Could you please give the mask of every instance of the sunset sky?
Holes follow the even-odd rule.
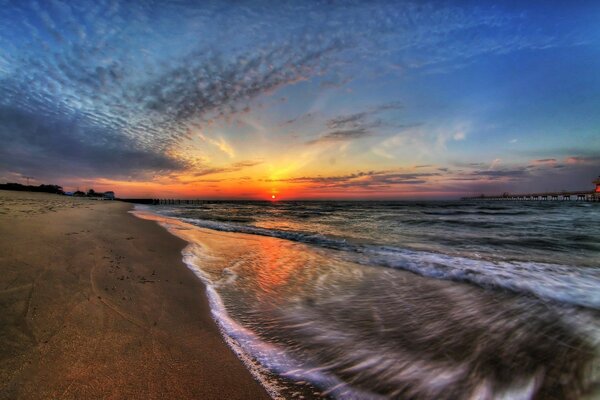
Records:
[[[554,1],[469,2],[285,1],[10,1],[0,0],[0,182],[56,183],[68,189],[114,190],[120,197],[228,198],[267,199],[274,194],[281,199],[384,199],[453,198],[469,194],[592,188],[591,181],[600,174],[600,2]]]

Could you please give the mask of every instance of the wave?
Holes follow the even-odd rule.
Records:
[[[375,249],[367,249],[368,260],[378,265],[407,270],[428,277],[471,283],[488,288],[507,290],[521,294],[532,295],[542,299],[555,301],[562,303],[591,308],[600,309],[600,271],[590,268],[578,267],[546,263],[495,261],[478,260],[435,253],[414,251],[387,247],[379,247]]]
[[[231,317],[217,289],[221,283],[212,281],[207,273],[201,269],[205,252],[201,245],[191,243],[182,251],[184,263],[206,285],[206,291],[213,318],[216,322],[225,341],[254,377],[265,389],[273,400],[282,400],[290,397],[289,389],[272,374],[274,373],[286,379],[296,382],[309,382],[320,387],[328,388],[327,394],[334,398],[347,399],[382,400],[382,396],[352,388],[335,376],[326,372],[325,368],[321,368],[307,364],[296,359],[281,346],[264,340],[255,332],[241,324]],[[292,397],[301,397],[299,392],[293,392]],[[166,225],[167,229],[176,236],[178,235]]]
[[[264,367],[261,363],[270,358],[265,357],[257,360],[256,354],[265,354],[270,355],[279,353],[272,349],[269,345],[258,340],[255,334],[234,321],[228,314],[222,299],[215,289],[215,285],[208,276],[199,266],[203,264],[197,260],[200,258],[201,251],[197,245],[190,244],[182,251],[184,264],[206,285],[206,292],[213,317],[217,324],[226,343],[243,363],[253,376],[265,389],[272,399],[283,399],[280,386],[275,379],[270,379],[268,369]],[[166,225],[166,228],[172,233],[174,232]],[[254,348],[262,345],[263,349]]]
[[[468,283],[487,288],[504,290],[566,304],[596,309],[600,309],[600,269],[547,263],[512,261],[495,261],[467,258],[431,252],[412,250],[390,246],[381,246],[350,243],[346,239],[330,237],[317,233],[277,230],[237,224],[191,218],[179,218],[183,221],[199,227],[220,231],[241,233],[273,237],[339,251],[338,256],[343,257],[350,261],[366,265],[372,265],[405,270],[427,277]]]
[[[200,227],[227,232],[233,232],[273,237],[310,244],[317,245],[321,247],[330,248],[341,250],[351,250],[352,246],[348,245],[345,239],[340,239],[328,237],[317,233],[278,230],[257,227],[210,220],[204,220],[192,218],[179,218],[183,221]]]

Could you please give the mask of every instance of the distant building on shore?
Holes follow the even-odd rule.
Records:
[[[592,182],[596,185],[595,192],[596,193],[600,193],[600,177],[599,175],[598,179],[597,179]]]
[[[108,192],[104,192],[103,197],[104,200],[114,200],[115,198],[115,193],[112,191],[106,191]]]

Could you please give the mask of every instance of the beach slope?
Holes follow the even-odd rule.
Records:
[[[132,206],[119,202],[97,201],[45,194],[0,191],[0,344],[0,398],[31,399],[56,398],[143,398],[260,399],[268,396],[223,341],[211,315],[202,284],[182,262],[181,251],[186,243],[170,235],[155,223],[138,219],[127,212]]]

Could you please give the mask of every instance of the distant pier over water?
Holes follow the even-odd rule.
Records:
[[[205,201],[201,200],[179,199],[152,199],[152,204],[157,205],[194,205],[201,204]]]
[[[515,194],[505,193],[501,195],[484,195],[468,197],[463,197],[462,200],[482,200],[505,201],[567,201],[571,200],[582,201],[600,202],[600,176],[592,182],[596,185],[594,190],[573,191],[548,192],[530,193]]]

